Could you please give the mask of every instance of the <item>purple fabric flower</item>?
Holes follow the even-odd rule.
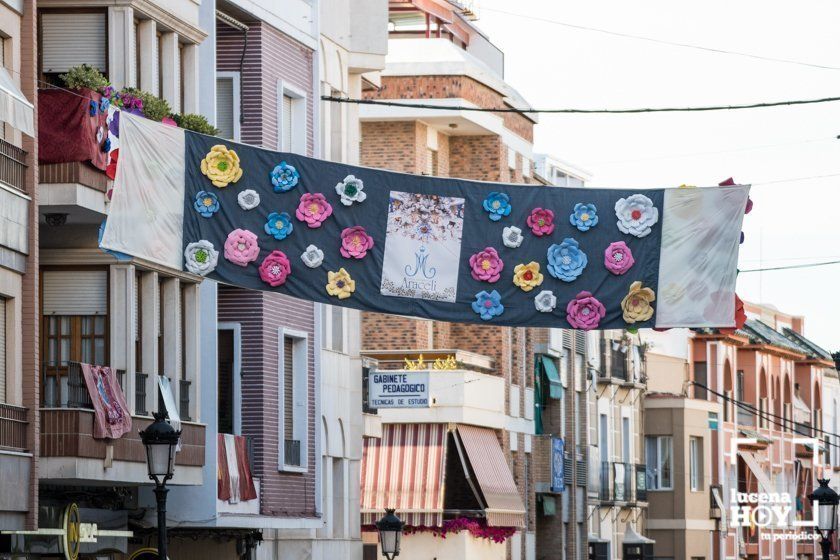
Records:
[[[574,329],[583,330],[590,330],[598,328],[600,320],[605,316],[605,307],[589,291],[581,291],[576,297],[567,304],[567,320]]]
[[[533,210],[526,220],[526,222],[534,235],[540,237],[545,235],[549,235],[553,232],[555,227],[553,222],[554,216],[554,212],[549,209],[545,209],[537,207]]]
[[[491,247],[488,247],[471,256],[469,260],[471,268],[471,275],[475,280],[493,283],[499,280],[500,274],[504,267],[504,264],[495,249]]]
[[[299,205],[296,211],[296,216],[298,220],[305,222],[309,228],[318,228],[332,214],[333,210],[331,206],[322,193],[306,193],[301,196]]]
[[[109,125],[109,129],[110,133],[114,135],[115,137],[119,138],[119,133],[120,111],[114,111],[113,115]]]
[[[372,237],[366,233],[364,227],[360,226],[353,226],[342,231],[340,252],[343,257],[361,259],[366,256],[368,250],[374,246],[374,241]]]
[[[259,268],[260,278],[271,286],[276,287],[285,283],[287,278],[291,273],[291,267],[289,259],[282,251],[274,250],[264,259]]]
[[[635,261],[630,248],[622,241],[612,243],[606,248],[604,262],[606,268],[612,273],[616,275],[621,275],[625,273],[632,267]]]

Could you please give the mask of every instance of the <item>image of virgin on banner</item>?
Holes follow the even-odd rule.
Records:
[[[95,420],[93,437],[116,439],[132,429],[131,417],[122,391],[113,370],[109,367],[92,365],[81,363],[83,375],[95,412]]]

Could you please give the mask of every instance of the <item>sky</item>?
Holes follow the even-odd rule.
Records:
[[[573,1],[564,0],[474,1],[480,19],[476,23],[505,54],[505,79],[535,108],[608,108],[721,105],[840,96],[840,3],[820,0],[795,5],[775,0],[707,0],[700,5],[660,0],[629,2],[625,0]],[[744,220],[745,241],[740,250],[739,270],[840,260],[840,138],[840,102],[813,105],[736,111],[626,115],[540,115],[535,132],[535,149],[574,163],[592,173],[591,187],[631,188],[715,185],[728,177],[752,185],[753,210]],[[840,348],[840,264],[795,270],[756,272],[739,274],[737,293],[745,300],[775,305],[781,311],[805,317],[805,335],[831,352]],[[826,69],[697,50],[569,28],[539,19],[556,21],[670,41],[838,68]],[[834,174],[838,176],[795,181],[781,180]]]

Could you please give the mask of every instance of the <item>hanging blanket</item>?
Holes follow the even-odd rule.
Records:
[[[115,439],[130,431],[132,426],[131,417],[121,388],[116,378],[115,372],[109,367],[84,364],[81,364],[84,379],[94,408],[95,420],[93,437]]]
[[[218,434],[217,464],[218,468],[218,499],[234,504],[243,501],[247,501],[257,498],[257,496],[247,452],[247,442],[245,437],[228,434]]]

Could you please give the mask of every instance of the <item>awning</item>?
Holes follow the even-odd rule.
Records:
[[[0,68],[0,120],[8,123],[13,127],[32,137],[35,137],[34,126],[34,107],[27,99],[15,83],[8,71],[4,68]]]
[[[561,380],[554,361],[550,356],[541,356],[542,369],[549,384],[549,397],[556,399],[563,399],[563,388]]]
[[[774,491],[773,485],[768,475],[764,471],[761,466],[760,459],[752,452],[739,450],[738,455],[742,457],[750,471],[753,473],[757,480],[759,485],[765,493],[769,493]]]
[[[739,428],[739,431],[742,436],[746,438],[755,438],[758,442],[767,443],[772,443],[771,439],[754,430],[743,428]]]
[[[524,527],[524,505],[494,430],[464,425],[458,425],[457,433],[469,459],[474,474],[483,495],[486,507],[485,512],[488,526]]]
[[[395,508],[398,517],[411,526],[441,526],[443,516],[443,500],[447,429],[445,424],[390,424],[383,426],[381,439],[365,438],[361,472],[361,508],[363,525],[372,525],[384,515],[385,508]]]

